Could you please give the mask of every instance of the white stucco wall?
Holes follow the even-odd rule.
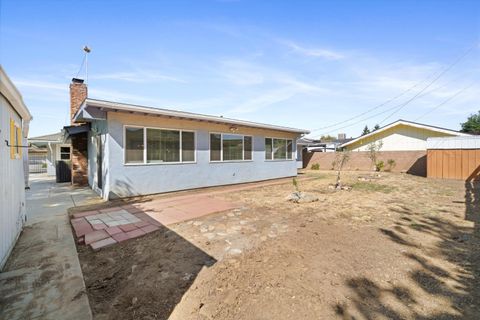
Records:
[[[236,133],[249,135],[253,135],[253,148],[252,161],[220,162],[210,162],[209,139],[209,132],[220,132],[229,133],[229,125],[185,120],[168,119],[150,116],[133,115],[124,113],[114,113],[110,112],[107,116],[108,120],[108,141],[106,145],[106,155],[108,163],[105,167],[105,176],[104,197],[122,197],[165,192],[195,188],[258,181],[286,177],[297,176],[297,164],[295,160],[283,160],[271,161],[265,160],[265,151],[264,137],[289,138],[295,143],[298,134],[284,132],[240,127]],[[124,125],[133,125],[166,128],[196,130],[196,163],[127,165],[123,164],[124,158]],[[295,155],[295,144],[292,149]]]
[[[377,143],[380,139],[383,143],[381,151],[412,151],[427,150],[427,139],[430,137],[452,136],[445,133],[443,133],[415,127],[403,125],[399,125],[360,140],[348,146],[347,145],[347,150],[356,151],[368,151],[368,145],[373,142]]]
[[[2,268],[11,251],[22,228],[25,220],[25,185],[24,166],[23,159],[11,159],[10,154],[10,148],[6,145],[5,140],[10,141],[10,119],[14,119],[17,124],[21,126],[22,120],[2,94],[0,97],[0,121],[1,125],[0,154],[0,249],[0,269]],[[22,149],[22,154],[27,153],[26,149]],[[23,143],[25,143],[25,139],[22,139]]]

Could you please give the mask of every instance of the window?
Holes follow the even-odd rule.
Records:
[[[289,160],[293,159],[293,140],[287,139],[265,138],[265,160]]]
[[[182,161],[185,162],[191,162],[195,161],[195,136],[194,132],[190,132],[184,131],[182,133]]]
[[[272,160],[272,149],[273,151],[272,139],[270,138],[266,138],[265,141],[265,159],[268,160]]]
[[[210,161],[221,161],[221,134],[210,134]]]
[[[61,146],[60,149],[59,156],[60,160],[70,160],[70,147],[66,146]]]
[[[285,159],[286,159],[286,140],[282,139],[273,139],[273,159],[277,160],[278,159],[282,160]]]
[[[210,133],[210,161],[235,161],[252,160],[252,137],[234,134],[228,134]]]
[[[21,159],[22,157],[22,151],[21,147],[22,141],[22,136],[21,127],[15,123],[14,119],[10,119],[10,158],[13,159]]]
[[[144,128],[134,127],[125,127],[125,163],[130,164],[138,164],[149,163],[147,164],[190,162],[195,162],[195,133],[190,131],[175,130],[169,129]]]
[[[250,136],[244,136],[244,159],[247,160],[252,160],[252,137]]]
[[[291,140],[287,140],[287,159],[292,159],[293,153],[293,141]]]
[[[243,160],[243,136],[227,134],[222,135],[223,151],[223,159],[224,161],[233,160]]]
[[[144,132],[143,128],[126,127],[125,132],[125,163],[144,163]]]
[[[146,128],[147,144],[147,163],[177,162],[181,161],[180,160],[180,131],[166,130],[154,129]]]

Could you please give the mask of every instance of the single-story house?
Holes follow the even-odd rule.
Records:
[[[64,136],[63,132],[57,132],[59,133],[50,134],[34,137],[30,137],[28,140],[29,144],[38,148],[46,150],[45,160],[46,170],[47,175],[52,176],[56,176],[56,170],[57,162],[62,161],[70,161],[71,153],[71,146],[69,142],[64,140]]]
[[[73,79],[70,89],[71,99],[71,115],[72,125],[64,128],[72,143],[72,183],[78,185],[88,184],[105,199],[158,193],[189,189],[249,182],[296,176],[296,139],[309,132],[306,130],[187,112],[93,99],[87,98],[87,88],[82,79]]]
[[[25,104],[21,95],[0,65],[0,133],[1,137],[0,144],[0,229],[0,270],[2,269],[7,260],[10,253],[14,246],[26,220],[25,189],[28,184],[28,171],[25,170],[28,154],[26,149],[29,126],[32,117],[28,109]]]
[[[370,133],[356,138],[341,145],[342,148],[351,151],[368,151],[368,144],[382,142],[381,151],[425,151],[427,148],[427,139],[433,137],[464,136],[470,136],[468,134],[453,130],[414,122],[400,119],[376,130]]]
[[[369,156],[368,147],[374,142],[377,146],[381,145],[378,155],[378,161],[383,161],[386,168],[392,171],[402,172],[406,172],[417,175],[426,176],[426,161],[427,139],[433,137],[466,136],[470,136],[468,134],[453,130],[439,127],[400,119],[376,130],[368,134],[364,135],[343,143],[340,147],[344,150],[351,151],[350,159],[344,168],[348,170],[372,170],[372,164]],[[315,163],[319,163],[321,169],[331,169],[331,165],[334,160],[335,155],[327,155],[316,153],[311,157],[308,165]],[[389,160],[393,160],[394,164],[391,168],[387,164]]]

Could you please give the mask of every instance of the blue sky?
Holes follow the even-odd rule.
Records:
[[[31,136],[56,132],[67,123],[69,109],[68,84],[78,71],[83,57],[82,47],[87,43],[92,49],[89,58],[89,97],[197,112],[309,129],[327,128],[313,131],[311,136],[344,132],[349,136],[357,136],[365,125],[385,124],[400,118],[456,129],[469,114],[480,110],[480,2],[476,1],[213,1],[41,1],[1,0],[0,5],[0,62],[21,92],[34,117],[31,127]],[[347,120],[399,95],[396,99],[354,120]],[[434,83],[434,78],[466,52],[465,56]],[[400,109],[394,108],[415,96],[414,100]]]

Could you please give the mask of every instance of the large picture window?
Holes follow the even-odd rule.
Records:
[[[128,127],[125,130],[125,163],[144,163],[144,128]]]
[[[125,163],[130,164],[146,163],[151,164],[190,162],[195,162],[195,133],[190,131],[150,128],[125,127]]]
[[[265,160],[289,160],[293,159],[293,140],[289,139],[265,138]]]
[[[228,134],[210,133],[210,161],[235,161],[252,160],[252,137],[248,136],[233,134]]]

